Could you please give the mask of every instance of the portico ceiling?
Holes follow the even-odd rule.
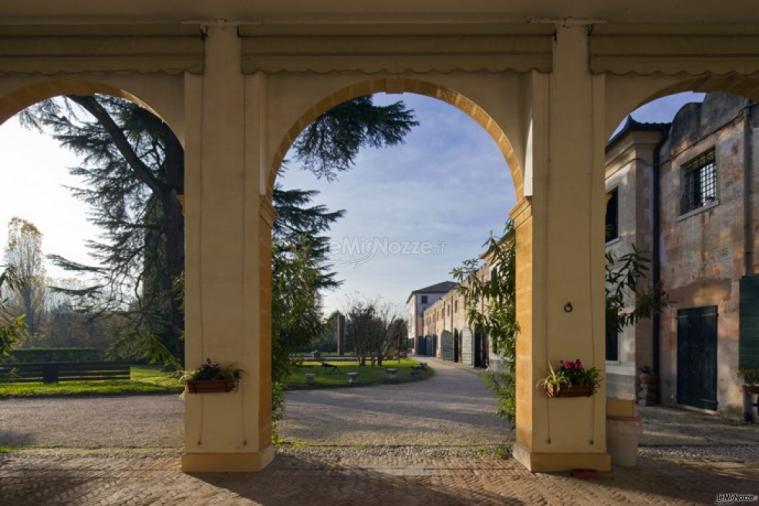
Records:
[[[605,20],[610,23],[663,23],[667,24],[720,23],[746,23],[759,22],[759,11],[754,0],[730,0],[720,3],[709,0],[640,0],[634,1],[584,0],[468,0],[394,0],[346,2],[342,0],[132,0],[126,1],[60,0],[1,0],[0,5],[0,23],[23,23],[42,22],[59,23],[104,22],[117,19],[122,23],[127,19],[137,22],[174,22],[222,18],[235,21],[309,23],[337,22],[342,23],[402,22],[461,23],[518,23],[547,18],[589,18]]]

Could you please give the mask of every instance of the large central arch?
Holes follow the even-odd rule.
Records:
[[[261,189],[261,211],[258,225],[259,285],[259,334],[261,342],[261,353],[257,370],[259,386],[259,442],[263,448],[270,439],[272,427],[271,412],[271,354],[272,328],[271,323],[272,281],[271,264],[274,211],[271,203],[276,177],[287,152],[303,130],[316,118],[333,107],[352,98],[378,93],[413,93],[438,99],[454,106],[475,120],[493,138],[502,154],[513,178],[517,207],[522,208],[527,205],[524,190],[525,177],[522,158],[506,131],[524,142],[527,137],[527,124],[524,120],[524,109],[515,105],[519,97],[513,94],[506,100],[514,100],[516,112],[499,110],[502,118],[500,122],[493,119],[496,113],[488,110],[476,101],[454,87],[416,78],[394,78],[359,79],[338,87],[324,96],[314,95],[306,106],[297,111],[297,116],[283,127],[283,133],[268,142],[275,146],[272,157],[265,166],[266,174],[265,187]],[[530,245],[523,241],[522,248],[523,255],[530,255]],[[277,132],[277,125],[268,125],[267,132]],[[277,115],[287,117],[287,111],[280,110]],[[522,293],[528,292],[530,287],[522,287]],[[522,278],[522,283],[529,283],[529,278]],[[524,76],[514,75],[510,78],[519,79]]]
[[[416,78],[396,78],[390,79],[380,78],[362,81],[342,87],[321,99],[305,111],[289,129],[279,143],[268,171],[266,190],[267,197],[271,198],[277,174],[288,151],[302,131],[319,116],[337,105],[353,98],[379,93],[391,93],[395,94],[410,93],[426,96],[443,101],[459,109],[477,122],[495,141],[505,160],[512,176],[517,202],[524,197],[524,171],[514,146],[502,127],[483,107],[464,94],[450,87],[433,82]],[[515,116],[510,116],[515,122],[511,128],[517,128]]]

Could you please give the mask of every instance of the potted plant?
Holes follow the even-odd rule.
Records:
[[[227,365],[223,366],[219,363],[214,363],[209,357],[206,362],[197,368],[184,374],[182,379],[186,385],[187,389],[190,393],[208,393],[229,392],[235,389],[242,373],[242,370],[231,365]]]
[[[599,388],[601,379],[599,371],[594,367],[586,369],[582,365],[580,358],[574,361],[568,360],[560,360],[558,369],[554,369],[550,363],[547,375],[538,382],[538,387],[543,388],[547,396],[551,398],[562,397],[572,397],[591,396]]]
[[[658,383],[658,379],[657,375],[653,373],[650,367],[645,366],[640,369],[639,379],[641,384],[650,385],[654,385]]]
[[[744,381],[744,390],[748,393],[759,394],[759,369],[740,369],[738,374]]]

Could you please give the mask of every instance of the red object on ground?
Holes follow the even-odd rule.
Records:
[[[596,479],[600,477],[599,473],[595,470],[589,469],[572,469],[571,472],[572,477],[580,479]]]

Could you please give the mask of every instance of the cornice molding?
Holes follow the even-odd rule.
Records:
[[[608,73],[618,75],[634,74],[645,75],[657,74],[672,75],[733,74],[750,75],[759,72],[759,27],[746,25],[724,26],[711,25],[684,27],[645,25],[602,25],[595,28],[590,37],[590,68],[593,73]]]
[[[157,73],[179,74],[184,72],[202,73],[204,68],[204,45],[200,26],[184,25],[122,25],[100,26],[13,26],[0,26],[0,74],[35,74],[50,75],[90,72]]]
[[[423,73],[436,72],[501,72],[509,70],[523,72],[534,70],[550,72],[552,68],[552,35],[533,33],[507,34],[389,35],[248,35],[242,29],[242,69],[245,74],[260,71],[267,73],[296,72],[328,73],[333,72],[387,73],[396,74],[406,72]]]

